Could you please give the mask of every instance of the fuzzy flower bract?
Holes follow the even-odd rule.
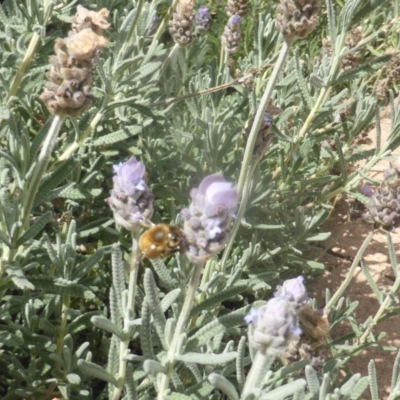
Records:
[[[144,164],[136,160],[136,157],[131,157],[127,162],[112,166],[115,174],[113,178],[114,186],[111,192],[111,196],[107,200],[110,206],[113,211],[116,222],[128,230],[134,230],[140,225],[146,225],[153,213],[153,196],[147,187],[144,179],[146,173]]]
[[[192,189],[190,194],[192,201],[189,207],[182,210],[181,214],[184,220],[184,231],[188,244],[187,256],[192,262],[197,263],[206,260],[209,256],[218,252],[223,248],[228,238],[228,229],[230,221],[236,210],[238,199],[238,194],[236,189],[231,182],[226,181],[222,175],[218,174],[214,174],[204,178],[198,188]]]

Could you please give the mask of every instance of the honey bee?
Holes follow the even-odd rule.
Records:
[[[162,224],[158,224],[146,230],[141,236],[139,240],[139,247],[144,257],[151,259],[161,258],[166,257],[175,253],[184,251],[185,247],[185,240],[182,231],[178,226]]]

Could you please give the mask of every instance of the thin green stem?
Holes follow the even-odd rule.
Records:
[[[126,370],[127,366],[127,361],[126,357],[129,345],[130,339],[132,321],[134,317],[135,300],[140,256],[140,252],[138,249],[138,243],[139,231],[134,231],[132,234],[132,246],[131,263],[129,276],[127,305],[124,311],[124,326],[123,330],[125,339],[120,341],[119,359],[119,366],[117,386],[115,387],[112,400],[119,400],[125,383]]]
[[[158,42],[164,32],[167,25],[179,1],[180,0],[173,0],[173,2],[172,3],[160,24],[154,36],[151,44],[149,48],[153,46],[153,45],[156,41]]]
[[[357,345],[362,345],[367,338],[371,330],[378,322],[381,317],[391,304],[393,301],[394,296],[400,288],[400,275],[398,275],[391,289],[387,294],[384,301],[383,301],[371,322],[366,330],[363,334],[357,341]]]
[[[253,157],[253,151],[259,129],[260,129],[263,118],[274,88],[278,80],[279,75],[282,70],[290,49],[292,41],[285,40],[283,44],[277,61],[272,72],[256,113],[252,128],[249,135],[246,146],[241,169],[238,184],[238,190],[239,196],[241,199],[243,195],[243,191]]]
[[[341,297],[351,281],[353,277],[355,270],[359,263],[368,245],[372,239],[374,234],[373,230],[367,237],[359,249],[353,262],[349,270],[345,279],[341,285],[325,306],[325,310],[330,310],[336,303]]]
[[[190,279],[184,302],[175,330],[173,338],[164,363],[167,372],[163,374],[158,388],[158,400],[164,400],[166,391],[167,391],[173,370],[175,358],[182,333],[184,333],[193,305],[196,292],[199,285],[200,277],[205,263],[195,265]]]
[[[254,181],[251,179],[258,164],[258,161],[253,159],[253,161],[250,167],[249,175],[249,179],[246,180],[246,184],[243,191],[243,195],[240,203],[239,208],[235,222],[230,233],[229,238],[222,257],[220,264],[220,270],[223,274],[226,268],[226,264],[242,220],[245,214],[250,196],[251,192],[251,188]]]
[[[103,100],[103,103],[100,109],[77,141],[76,141],[69,146],[58,159],[57,161],[60,162],[67,160],[70,157],[77,151],[89,136],[94,129],[96,128],[97,124],[101,121],[104,116],[106,112],[106,108],[109,103],[112,99],[112,95],[106,94]]]
[[[56,353],[55,353],[58,357],[62,358],[62,352],[64,343],[64,339],[67,331],[68,311],[70,307],[70,295],[62,295],[62,317],[59,332],[58,338],[56,344]],[[57,385],[54,381],[46,392],[52,394]],[[58,370],[62,367],[57,361],[55,368]]]
[[[8,94],[6,98],[6,103],[10,102],[9,101],[16,93],[25,74],[25,72],[29,66],[35,53],[37,47],[40,40],[40,36],[38,33],[34,32],[29,44],[28,48],[23,59],[12,84]]]
[[[156,75],[154,79],[157,80],[161,77],[162,74],[165,70],[168,65],[172,60],[173,57],[176,52],[180,47],[178,44],[175,44],[169,53],[167,58],[164,61],[162,65]]]
[[[37,164],[31,178],[27,191],[24,195],[24,200],[22,212],[22,230],[27,230],[34,200],[36,196],[40,183],[47,168],[57,137],[66,117],[65,113],[60,115],[55,115],[37,160]]]
[[[275,359],[275,356],[266,355],[258,351],[254,359],[243,389],[241,398],[245,399],[249,393],[259,386],[262,381],[262,379],[265,374],[265,369],[268,363],[270,366]]]

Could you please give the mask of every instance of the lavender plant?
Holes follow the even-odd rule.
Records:
[[[0,107],[0,313],[0,398],[127,399],[263,399],[362,398],[368,386],[373,400],[380,398],[373,361],[367,378],[346,372],[346,363],[366,346],[375,346],[383,335],[376,328],[380,321],[399,312],[395,297],[399,289],[398,268],[390,232],[386,235],[395,281],[389,293],[382,292],[371,278],[362,256],[374,233],[367,237],[340,288],[318,307],[305,289],[324,268],[315,255],[319,244],[330,235],[321,228],[337,195],[347,195],[369,202],[358,190],[367,171],[399,145],[399,102],[394,100],[394,85],[388,88],[392,125],[388,142],[380,142],[379,123],[381,76],[391,58],[381,34],[395,39],[399,21],[398,7],[390,2],[346,0],[342,6],[333,2],[282,0],[276,10],[272,3],[229,0],[220,7],[211,2],[104,1],[101,9],[89,2],[75,3],[4,0],[0,6],[0,88],[2,101]],[[342,295],[359,263],[380,304],[378,312],[360,324],[353,315],[357,305]],[[368,207],[370,214],[391,208],[398,175],[392,175],[374,192],[380,203]],[[377,127],[377,146],[372,152],[358,148],[354,140],[374,121]],[[334,330],[343,321],[348,321],[353,331],[344,337],[332,339]],[[393,369],[391,399],[399,396],[398,356]],[[349,171],[350,162],[367,159],[363,168]],[[143,235],[158,232],[147,244],[153,252],[145,252]],[[359,34],[357,43],[348,39],[355,28]]]

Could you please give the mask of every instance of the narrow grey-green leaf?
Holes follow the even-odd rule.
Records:
[[[41,232],[48,222],[52,220],[52,213],[51,211],[47,211],[38,218],[36,220],[28,230],[18,239],[17,243],[17,247],[21,245],[27,241],[33,238],[40,232]]]
[[[78,366],[81,371],[87,376],[93,377],[107,382],[112,384],[116,386],[117,384],[117,380],[104,369],[100,366],[92,362],[90,362],[80,359],[78,362]]]
[[[230,352],[218,354],[198,353],[189,352],[187,353],[174,356],[177,360],[185,362],[193,362],[197,364],[208,365],[224,365],[229,362],[236,359],[237,355],[237,352]]]
[[[208,376],[208,378],[209,382],[218,389],[222,391],[230,400],[239,400],[239,396],[235,388],[231,382],[229,381],[223,376],[214,372]]]
[[[95,326],[108,332],[116,335],[121,341],[125,340],[122,330],[107,318],[103,316],[92,316],[91,321]]]
[[[261,400],[281,400],[285,399],[294,394],[298,391],[303,390],[306,385],[306,381],[303,379],[299,379],[295,381],[281,386],[261,396]]]

